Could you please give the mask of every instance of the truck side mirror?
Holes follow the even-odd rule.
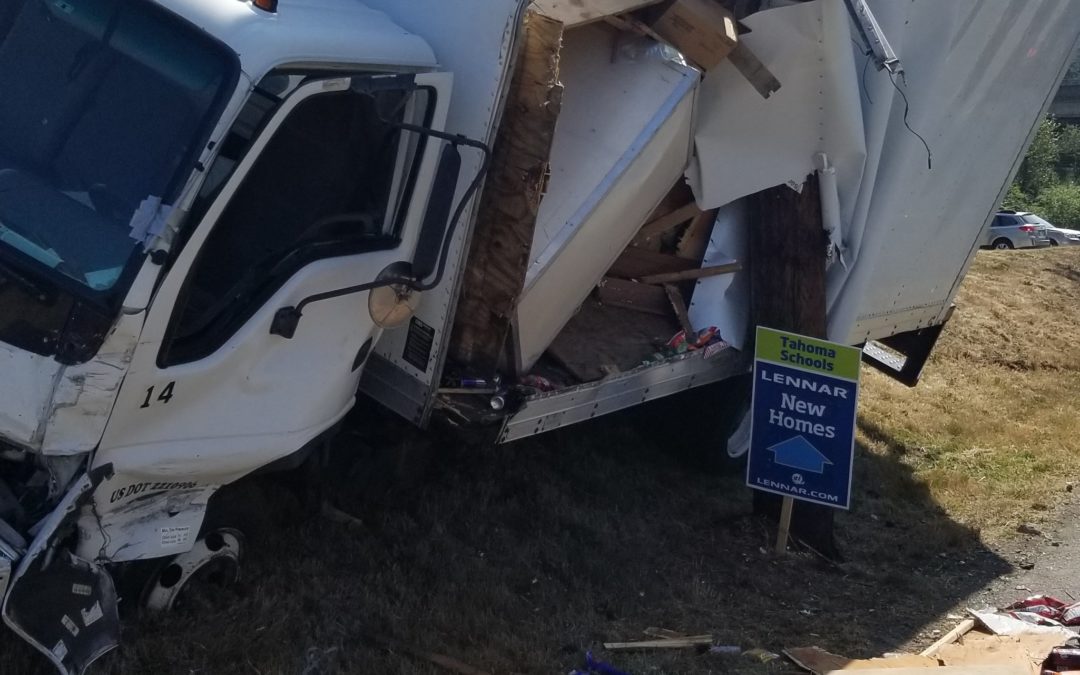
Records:
[[[442,152],[421,229],[412,265],[412,277],[419,281],[427,280],[437,270],[442,252],[461,169],[462,159],[456,144],[447,144]]]

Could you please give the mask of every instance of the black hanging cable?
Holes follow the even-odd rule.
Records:
[[[905,106],[903,118],[904,124],[908,131],[920,140],[926,149],[927,155],[928,170],[932,170],[932,152],[930,147],[924,137],[914,130],[911,126],[908,119],[910,110],[910,104],[908,98],[903,90],[896,81],[896,75],[889,71],[889,77],[894,87],[903,99]],[[906,75],[902,75],[904,84],[906,87]]]
[[[867,82],[866,77],[869,67],[872,61],[872,52],[865,52],[866,59],[862,73],[862,88],[867,100],[870,105],[874,105]]]

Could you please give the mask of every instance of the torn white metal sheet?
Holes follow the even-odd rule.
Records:
[[[829,278],[830,336],[852,344],[942,322],[984,231],[1022,159],[1025,143],[1050,101],[1071,59],[1080,31],[1080,3],[1063,0],[955,0],[947,3],[919,0],[913,3],[869,2],[881,27],[904,65],[907,85],[897,79],[910,104],[908,123],[927,142],[933,154],[933,169],[928,169],[926,148],[904,123],[906,105],[887,73],[870,69],[863,104],[869,155],[849,229],[862,237],[849,240],[851,272],[833,267]]]
[[[842,0],[820,0],[756,13],[743,21],[752,31],[740,38],[782,83],[781,89],[765,100],[727,60],[707,74],[701,86],[696,135],[696,158],[687,174],[702,209],[717,208],[744,196],[785,183],[800,184],[817,169],[816,154],[825,151],[836,168],[841,186],[858,185],[865,153],[856,64],[853,53],[850,19]],[[851,212],[851,194],[845,213]]]
[[[706,278],[698,281],[689,310],[691,324],[696,327],[715,326],[724,340],[735,348],[742,350],[750,333],[750,307],[749,302],[750,274],[748,266],[735,273]],[[720,208],[715,223],[703,263],[704,267],[727,263],[732,260],[744,261],[748,259],[749,249],[749,226],[747,208],[744,200],[739,200]]]
[[[526,284],[526,289],[536,281],[582,227],[615,182],[641,152],[641,146],[670,113],[674,102],[682,100],[698,78],[696,71],[672,62],[647,56],[631,59],[618,53],[620,32],[602,23],[566,32],[560,60],[560,77],[564,86],[563,105],[557,125],[550,160],[550,180],[538,211]]]
[[[551,159],[552,178],[540,207],[530,268],[515,318],[518,367],[523,373],[533,366],[685,170],[690,154],[694,101],[699,77],[697,71],[665,60],[611,58],[616,36],[611,29],[599,25],[576,29],[567,35],[560,65],[565,92]]]
[[[815,155],[824,152],[835,169],[841,231],[831,239],[843,245],[845,265],[832,265],[828,280],[829,339],[855,344],[941,322],[984,230],[1021,158],[1024,144],[1052,95],[1080,34],[1080,4],[1063,0],[957,0],[947,3],[925,0],[901,3],[879,0],[868,3],[901,63],[907,79],[875,68],[840,0],[821,0],[760,12],[745,21],[754,30],[744,39],[785,86],[765,101],[727,65],[710,72],[702,87],[697,140],[698,159],[690,173],[701,207],[715,207],[775,185],[801,181],[815,168]],[[747,299],[715,298],[703,283],[695,297],[695,322],[720,324],[726,311],[740,311]],[[933,152],[933,168],[928,167],[928,153],[916,131]]]

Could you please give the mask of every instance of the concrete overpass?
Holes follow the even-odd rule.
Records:
[[[1057,95],[1050,108],[1050,114],[1060,121],[1075,123],[1080,123],[1080,82],[1076,83],[1069,83],[1067,80],[1061,87]]]

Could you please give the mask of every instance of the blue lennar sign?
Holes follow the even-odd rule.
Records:
[[[748,460],[747,483],[750,487],[797,499],[844,509],[849,509],[861,354],[860,349],[759,327],[757,331],[757,344],[754,377],[751,444]]]

